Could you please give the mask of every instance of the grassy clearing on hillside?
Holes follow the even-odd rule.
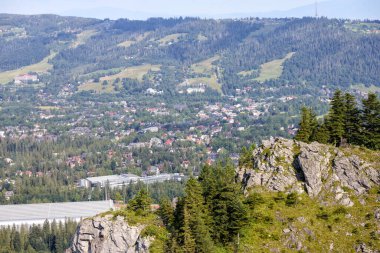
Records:
[[[215,74],[210,77],[204,77],[190,78],[188,79],[184,82],[178,85],[181,87],[188,86],[197,86],[201,84],[203,84],[219,92],[220,93],[222,93],[221,86],[217,79],[216,75]]]
[[[369,23],[363,22],[353,23],[349,23],[345,22],[347,23],[344,25],[345,28],[354,32],[369,33],[375,32],[379,32],[380,30],[380,24],[376,23]]]
[[[55,57],[56,53],[54,52],[48,56],[44,58],[41,62],[23,67],[13,70],[2,72],[0,74],[0,84],[4,84],[12,81],[15,77],[19,75],[24,74],[31,72],[35,72],[40,73],[46,72],[49,70],[53,67],[48,61],[54,57]]]
[[[186,35],[188,33],[178,33],[174,34],[171,34],[164,37],[158,40],[160,46],[164,46],[170,43],[175,43],[179,41],[181,37]]]
[[[113,81],[118,78],[122,79],[123,78],[138,79],[136,80],[141,81],[143,80],[143,76],[147,74],[150,71],[160,71],[160,69],[161,65],[157,65],[145,64],[146,65],[135,66],[124,69],[124,70],[117,74],[100,78],[101,81]]]
[[[296,250],[297,242],[301,242],[303,247],[307,247],[307,252],[355,252],[355,247],[359,242],[363,242],[375,249],[380,247],[379,239],[376,235],[376,223],[373,214],[377,196],[377,193],[370,193],[366,199],[367,205],[362,205],[355,199],[355,207],[329,206],[320,206],[316,200],[310,198],[305,194],[297,196],[296,204],[289,205],[288,199],[288,195],[280,193],[266,193],[258,193],[254,206],[250,209],[250,218],[249,225],[242,230],[239,252],[305,252]],[[333,250],[329,251],[332,244]],[[295,236],[296,240],[290,239]]]
[[[71,44],[70,48],[75,48],[86,43],[89,38],[90,38],[97,33],[95,30],[85,30],[77,35],[77,39]]]
[[[208,74],[213,71],[212,70],[214,66],[212,64],[216,61],[220,59],[220,55],[216,55],[212,57],[203,61],[196,63],[191,66],[191,70],[195,73],[200,74]]]
[[[371,93],[369,92],[376,93],[380,93],[380,87],[379,87],[372,85],[369,87],[367,87],[363,84],[355,84],[357,85],[353,85],[352,84],[351,89],[355,90],[359,90],[359,91],[364,92]]]
[[[238,73],[238,75],[243,76],[248,76],[253,74],[257,72],[257,70],[250,70],[248,71],[242,71]]]
[[[119,73],[124,69],[122,68],[111,68],[113,69],[99,70],[85,74],[80,76],[82,80],[86,80],[94,78],[100,76],[109,76],[114,75]]]
[[[135,66],[127,68],[116,74],[102,77],[99,80],[99,82],[88,82],[81,85],[78,88],[79,91],[88,91],[92,90],[98,93],[110,93],[114,92],[114,86],[112,85],[117,78],[121,79],[125,78],[136,79],[141,82],[144,76],[150,71],[159,71],[161,66],[157,65],[146,64],[146,65]],[[103,85],[103,81],[107,81],[107,85]]]
[[[61,109],[57,106],[38,106],[38,109],[46,111],[57,110]]]
[[[273,79],[277,79],[282,75],[283,69],[283,63],[294,55],[294,52],[292,52],[287,54],[284,58],[280,59],[278,59],[262,64],[260,68],[260,73],[259,77],[255,78],[254,80],[261,82],[262,82]]]
[[[93,82],[89,82],[81,85],[78,87],[78,91],[93,91],[97,93],[113,93],[115,90],[112,84],[108,83],[107,85],[103,86],[101,82],[97,83]]]
[[[201,34],[198,34],[197,39],[197,40],[202,42],[203,41],[207,41],[208,39],[209,38]]]
[[[138,35],[134,40],[128,40],[118,44],[119,47],[123,47],[127,48],[136,43],[141,41],[147,37],[150,33],[151,32],[146,32],[146,33]]]

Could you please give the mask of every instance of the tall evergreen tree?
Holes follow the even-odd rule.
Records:
[[[207,226],[206,221],[209,220],[209,214],[204,202],[202,194],[202,188],[199,182],[194,178],[190,178],[186,185],[185,192],[186,195],[184,199],[184,220],[186,220],[185,214],[188,213],[189,217],[189,226],[196,243],[196,252],[211,252],[213,247],[213,243],[210,234],[210,228]]]
[[[340,90],[336,90],[333,96],[331,103],[330,112],[329,110],[327,125],[329,130],[330,136],[330,143],[334,144],[335,145],[340,145],[344,136],[345,130],[345,107],[344,98],[341,91]]]
[[[174,210],[170,201],[168,198],[162,198],[160,202],[160,207],[158,211],[159,216],[160,216],[163,221],[164,224],[170,231],[173,224],[174,214]]]
[[[321,123],[323,124],[319,124],[315,131],[315,133],[313,135],[312,141],[315,141],[320,143],[327,144],[328,143],[330,138],[329,136],[329,132],[327,127],[325,123]]]
[[[299,129],[295,137],[295,139],[300,141],[307,142],[314,141],[316,132],[317,131],[318,123],[315,112],[311,108],[303,107],[302,107],[301,112],[301,120],[299,124]]]
[[[343,137],[347,140],[348,143],[353,144],[359,144],[360,133],[361,125],[360,112],[357,105],[356,100],[354,96],[348,93],[346,93],[344,98],[345,106],[345,129]]]
[[[363,128],[362,141],[365,146],[372,149],[380,149],[380,101],[374,93],[370,93],[367,99],[362,100],[363,106],[362,118],[363,122],[362,124]]]
[[[312,132],[311,123],[311,119],[310,110],[306,107],[302,107],[301,112],[301,120],[299,125],[299,129],[295,137],[296,140],[305,142],[309,142]]]
[[[152,202],[152,200],[149,195],[146,189],[144,188],[142,188],[136,195],[133,199],[130,200],[128,204],[128,208],[132,209],[134,211],[138,212],[139,214],[146,215],[150,210],[150,206]]]

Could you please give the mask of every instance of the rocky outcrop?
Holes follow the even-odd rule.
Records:
[[[241,181],[245,190],[256,186],[260,186],[272,191],[279,191],[290,192],[295,191],[300,193],[305,192],[312,198],[318,198],[323,201],[326,196],[333,196],[333,202],[347,206],[352,206],[353,204],[347,191],[349,189],[355,194],[359,196],[365,193],[372,187],[380,184],[380,169],[362,160],[356,155],[346,156],[338,149],[328,145],[325,145],[314,142],[309,144],[297,141],[280,138],[263,141],[261,146],[254,150],[252,156],[252,166],[238,168],[237,175]]]
[[[151,242],[152,238],[142,238],[141,233],[144,228],[144,225],[134,226],[129,226],[123,217],[119,216],[114,219],[110,216],[100,217],[99,216],[82,221],[78,227],[71,246],[65,253],[111,253],[145,253],[149,252],[149,246]]]

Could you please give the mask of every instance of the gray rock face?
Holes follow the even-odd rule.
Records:
[[[315,197],[319,194],[322,189],[322,179],[326,180],[328,176],[328,172],[329,160],[331,155],[328,151],[328,146],[323,145],[314,143],[308,145],[301,142],[300,149],[300,153],[296,159],[298,167],[301,169],[304,175],[305,182],[305,186],[308,193],[311,197]]]
[[[253,168],[238,168],[237,172],[237,176],[247,191],[250,187],[260,186],[272,191],[279,191],[290,192],[295,191],[299,193],[306,192],[311,198],[322,198],[332,193],[334,197],[333,202],[347,206],[351,206],[354,204],[351,200],[348,193],[344,189],[351,189],[355,194],[360,195],[364,194],[367,190],[376,185],[380,185],[380,170],[373,167],[354,155],[350,156],[346,156],[340,151],[332,146],[315,143],[309,144],[297,141],[280,138],[263,141],[261,146],[257,148],[253,151]]]
[[[145,253],[149,252],[149,246],[152,238],[141,238],[140,234],[144,227],[143,225],[137,226],[131,226],[126,223],[122,217],[117,217],[116,220],[111,220],[111,217],[96,217],[82,221],[74,237],[71,248],[65,251],[68,253],[134,253]]]

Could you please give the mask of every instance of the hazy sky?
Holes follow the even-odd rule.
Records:
[[[127,11],[147,13],[161,13],[170,14],[174,16],[185,15],[209,15],[235,13],[260,12],[265,12],[291,9],[297,7],[314,3],[316,0],[0,0],[0,13],[14,13],[27,14],[50,13],[64,13],[73,10],[95,9],[104,7],[123,9]]]
[[[136,19],[143,19],[153,16],[175,17],[182,16],[215,17],[232,17],[238,14],[250,14],[271,13],[267,15],[282,16],[286,11],[294,9],[303,10],[288,15],[313,15],[315,0],[0,0],[0,13],[29,14],[34,14],[51,13],[55,14],[115,19],[120,17]],[[346,15],[341,15],[341,17],[354,15],[358,8],[362,10],[359,18],[377,18],[380,11],[376,9],[380,0],[318,0],[322,10],[324,5],[326,9],[326,16],[333,15],[340,10],[346,11]],[[350,14],[345,10],[352,8]],[[302,7],[309,6],[308,9]],[[282,15],[278,13],[282,11]]]

